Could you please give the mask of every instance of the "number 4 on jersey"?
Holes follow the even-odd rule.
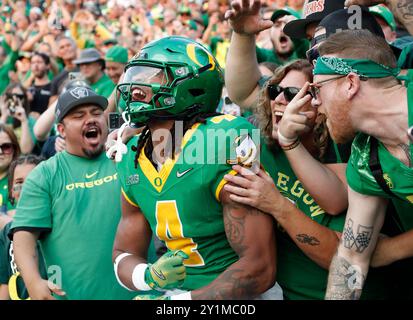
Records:
[[[186,238],[183,233],[183,228],[175,200],[171,201],[158,201],[156,205],[156,216],[157,222],[156,229],[156,233],[159,239],[165,241],[167,247],[171,250],[181,250],[187,254],[190,257],[184,261],[184,265],[192,267],[201,266],[205,264],[203,259],[197,249],[198,245],[194,242],[192,238]]]

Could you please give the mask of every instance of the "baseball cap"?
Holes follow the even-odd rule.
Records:
[[[96,48],[88,48],[81,51],[80,56],[80,57],[72,62],[77,65],[90,63],[98,61],[104,61],[101,56],[99,52]]]
[[[271,17],[271,21],[276,22],[274,21],[281,17],[287,15],[291,15],[299,19],[301,18],[300,14],[296,11],[289,7],[285,7],[281,9],[279,9],[274,11]]]
[[[369,11],[374,15],[378,17],[383,19],[390,27],[394,32],[396,29],[396,22],[393,14],[386,6],[382,5],[374,5],[376,6],[369,7]]]
[[[333,12],[340,9],[344,9],[344,0],[306,0],[303,7],[303,19],[299,19],[291,21],[285,25],[283,30],[285,34],[293,38],[306,38],[306,28],[309,24],[313,22],[317,22],[321,21],[324,17]]]
[[[347,9],[342,9],[334,12],[330,14],[324,18],[320,21],[319,26],[326,28],[326,34],[322,37],[325,39],[341,30],[346,30],[350,29],[348,23],[349,19],[355,14],[352,12],[349,13]],[[376,20],[373,15],[366,7],[361,7],[361,29],[365,29],[369,31],[373,34],[380,37],[385,38],[384,34],[381,27]],[[391,49],[398,58],[402,50],[394,46],[390,45]],[[312,43],[312,46],[316,44],[317,43]]]
[[[128,53],[127,49],[121,46],[117,45],[112,47],[106,52],[105,59],[107,62],[116,62],[120,63],[125,64],[128,62]]]
[[[72,110],[77,107],[82,105],[89,104],[95,105],[101,107],[104,111],[108,104],[108,100],[104,97],[95,93],[91,88],[83,86],[73,87],[74,88],[69,89],[59,96],[56,108],[55,116],[57,122],[61,122],[66,115]]]

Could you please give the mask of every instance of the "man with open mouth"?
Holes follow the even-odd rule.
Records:
[[[30,174],[25,182],[12,227],[16,262],[32,299],[131,299],[130,293],[118,285],[111,265],[111,251],[117,225],[120,218],[120,203],[115,200],[120,198],[120,187],[114,163],[107,159],[103,151],[108,132],[104,111],[108,103],[106,98],[97,94],[88,87],[77,86],[68,90],[59,97],[56,112],[57,127],[60,135],[66,141],[66,149],[35,168]],[[40,277],[35,249],[37,238],[40,242],[48,271],[49,283]]]

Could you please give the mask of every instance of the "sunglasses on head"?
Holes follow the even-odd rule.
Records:
[[[294,87],[285,87],[285,88],[278,85],[268,85],[268,93],[271,100],[275,100],[277,96],[281,93],[284,93],[284,98],[285,96],[286,101],[291,102],[298,93],[300,90],[300,88]],[[309,94],[313,97],[313,96],[310,91],[306,93]]]
[[[0,149],[3,154],[9,154],[13,153],[14,149],[14,145],[11,143],[5,143],[0,145]]]
[[[313,65],[314,65],[314,63],[318,58],[320,55],[318,49],[318,47],[313,47],[307,51],[306,52],[306,56],[308,61]]]

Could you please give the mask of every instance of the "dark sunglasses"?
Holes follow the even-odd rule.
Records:
[[[5,144],[1,144],[0,147],[1,152],[5,154],[9,154],[13,153],[14,149],[14,145],[11,143],[3,143]]]
[[[6,96],[8,99],[13,99],[11,98],[16,97],[18,99],[23,100],[24,98],[24,94],[17,94],[7,93]]]
[[[278,95],[283,92],[285,97],[286,101],[291,102],[294,98],[299,92],[301,88],[293,87],[286,87],[284,88],[278,85],[268,85],[268,93],[271,100],[275,100]],[[313,97],[312,93],[311,92],[307,92],[307,94],[309,94]]]

